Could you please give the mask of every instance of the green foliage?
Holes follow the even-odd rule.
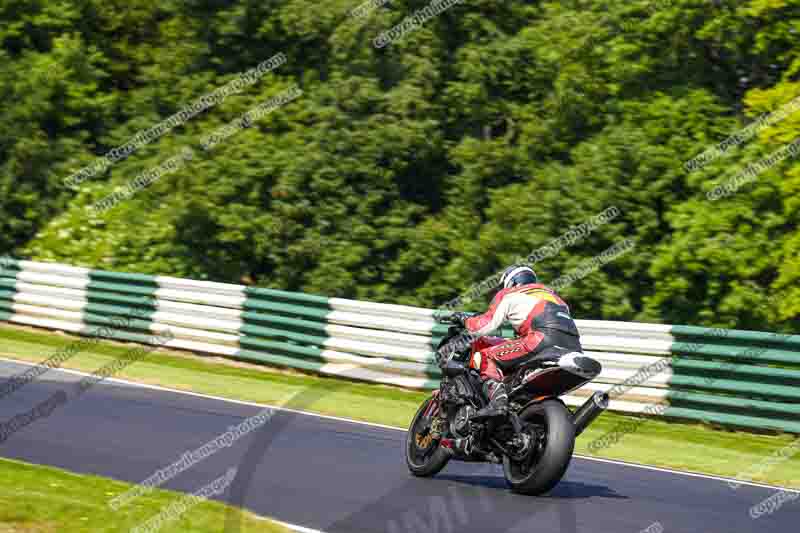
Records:
[[[626,238],[636,239],[636,248],[563,290],[578,317],[790,330],[800,314],[799,169],[793,158],[778,164],[729,197],[711,203],[705,193],[800,135],[800,112],[773,125],[699,170],[688,173],[683,163],[798,95],[800,0],[637,0],[615,3],[598,0],[501,3],[485,0],[459,3],[388,46],[376,50],[372,39],[427,4],[422,1],[396,0],[357,19],[348,15],[358,0],[296,0],[87,1],[7,2],[0,7],[0,93],[7,103],[0,111],[0,251],[93,267],[248,283],[331,295],[428,306],[441,305],[504,266],[614,205],[622,215],[536,266],[546,280],[553,280]],[[288,62],[80,185],[67,189],[64,178],[281,51]],[[97,214],[89,206],[189,146],[197,157],[109,211]],[[200,147],[203,137],[296,83],[304,94],[208,151]]]

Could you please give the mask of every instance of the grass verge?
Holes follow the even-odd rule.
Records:
[[[79,475],[58,469],[0,458],[0,479],[4,480],[0,488],[0,533],[68,533],[129,531],[164,512],[170,505],[181,500],[185,495],[163,490],[156,490],[138,498],[118,511],[111,511],[105,504],[110,498],[131,488],[130,484],[89,475]],[[237,513],[241,516],[242,532],[288,533],[288,529],[248,512],[233,508],[216,501],[204,500],[161,528],[159,532],[219,532],[219,523],[224,523],[227,513]]]
[[[319,413],[405,428],[427,393],[403,390],[398,388],[304,375],[210,357],[160,350],[118,373],[117,378],[234,399],[292,407],[291,397],[298,392],[313,389],[315,394],[299,408]],[[794,456],[770,463],[770,457],[794,441],[795,435],[765,435],[714,429],[703,425],[652,420],[637,422],[638,418],[614,413],[604,413],[576,442],[576,453],[593,456],[800,488],[800,459]],[[67,335],[0,325],[0,356],[32,362],[40,362],[75,338]],[[125,353],[128,348],[120,343],[102,342],[75,356],[64,364],[65,368],[91,372]],[[621,424],[632,422],[637,429],[621,438],[619,443],[591,454],[587,446],[591,441],[615,429]]]

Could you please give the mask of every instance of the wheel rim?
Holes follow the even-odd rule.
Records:
[[[510,458],[506,458],[508,465],[507,472],[511,481],[515,483],[523,483],[535,473],[547,445],[547,424],[546,417],[542,414],[537,414],[535,418],[523,425],[523,431],[527,433],[531,439],[529,444],[530,448],[524,459],[517,461]]]
[[[430,399],[421,409],[412,426],[407,445],[409,460],[416,466],[420,467],[424,466],[438,448],[438,442],[433,437],[431,433],[431,418],[423,416]]]

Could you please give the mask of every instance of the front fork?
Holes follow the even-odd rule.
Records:
[[[444,432],[444,421],[441,415],[441,405],[439,399],[440,390],[435,390],[429,403],[423,414],[423,418],[430,419],[429,431],[427,436],[430,440],[427,441],[429,445],[431,440],[440,441]],[[418,434],[416,438],[420,438]]]

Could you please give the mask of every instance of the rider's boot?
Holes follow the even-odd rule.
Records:
[[[467,438],[461,438],[453,440],[453,451],[463,456],[469,456],[472,452],[471,440],[468,436]]]
[[[489,404],[480,410],[471,418],[477,421],[506,416],[508,409],[508,397],[504,383],[493,379],[489,379],[483,384],[484,392],[489,400]]]

